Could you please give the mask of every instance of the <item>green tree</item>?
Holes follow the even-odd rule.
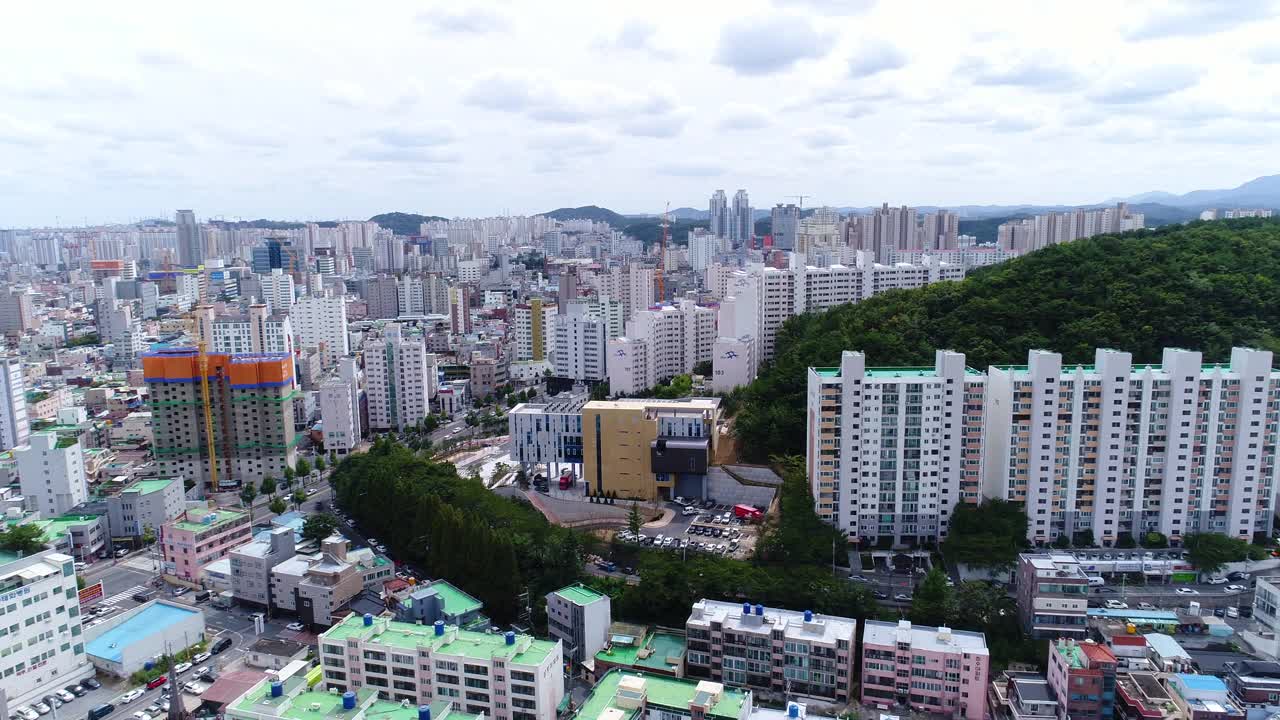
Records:
[[[639,533],[643,522],[638,506],[637,502],[633,500],[630,505],[627,522],[629,531],[634,535]]]
[[[1184,547],[1188,550],[1190,562],[1203,573],[1214,573],[1221,569],[1226,563],[1242,561],[1248,557],[1249,545],[1244,541],[1224,535],[1213,533],[1191,533],[1184,538]]]
[[[7,529],[0,531],[0,548],[10,552],[19,553],[26,555],[38,552],[44,548],[44,531],[40,525],[27,523],[10,525]]]
[[[298,476],[303,477],[309,476],[313,468],[306,458],[299,458],[296,464],[296,472]]]
[[[156,542],[157,538],[154,528],[148,525],[144,528],[144,532],[142,536],[142,541],[144,545],[151,545]]]
[[[301,507],[308,497],[306,491],[299,489],[292,492],[291,499],[295,509],[301,509]]]
[[[1161,533],[1152,531],[1145,534],[1142,543],[1143,547],[1154,549],[1160,549],[1169,547],[1168,538]]]
[[[322,456],[318,455],[315,462],[315,467],[316,471],[323,473],[327,466],[326,459]]]
[[[913,623],[932,626],[947,625],[954,616],[954,600],[944,572],[937,568],[933,568],[913,593],[910,616]]]
[[[943,545],[945,555],[952,561],[983,567],[1000,567],[1012,565],[1016,560],[1018,552],[1026,546],[1027,516],[1018,505],[999,499],[986,499],[979,505],[959,503],[954,510],[947,538]]]
[[[439,428],[441,424],[440,418],[435,415],[428,415],[425,419],[424,424],[427,432],[432,432]],[[319,470],[319,462],[318,460],[317,465]]]
[[[479,419],[478,415],[474,412],[469,412],[465,418],[465,422],[467,426],[474,427],[479,425]]]
[[[610,392],[609,382],[605,380],[597,383],[591,387],[590,394],[590,399],[594,401],[600,401],[608,399]]]
[[[261,495],[271,497],[273,497],[278,488],[277,482],[275,478],[268,476],[263,478],[258,489]]]
[[[319,513],[306,516],[302,530],[302,536],[304,540],[318,542],[330,536],[338,527],[338,521],[334,515],[327,513]]]
[[[253,510],[253,502],[258,495],[258,491],[252,481],[246,480],[240,489],[239,496],[243,504],[248,510],[250,518],[252,524]]]
[[[1137,543],[1132,535],[1126,532],[1122,532],[1117,538],[1115,544],[1115,548],[1126,549],[1131,549],[1137,547]]]
[[[1070,536],[1066,533],[1062,533],[1055,538],[1051,544],[1054,548],[1063,549],[1071,548],[1071,541]]]
[[[277,515],[283,514],[287,509],[287,504],[283,498],[277,497],[272,499],[268,506],[269,510],[273,513]]]
[[[693,369],[693,374],[707,377],[711,375],[713,371],[713,366],[712,361],[707,360],[696,363]]]
[[[292,467],[286,466],[283,471],[283,479],[282,486],[286,488],[290,486],[297,475],[296,471]]]

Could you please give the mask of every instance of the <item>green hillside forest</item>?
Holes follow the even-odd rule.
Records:
[[[1206,361],[1226,360],[1235,344],[1280,350],[1280,221],[1250,219],[1171,226],[1152,231],[1103,236],[1054,246],[999,265],[975,270],[964,281],[935,284],[919,289],[888,292],[864,302],[792,318],[778,333],[776,358],[762,370],[756,381],[736,393],[736,432],[751,460],[762,460],[779,453],[804,453],[806,368],[836,365],[843,350],[864,351],[869,366],[932,365],[937,347],[965,352],[969,366],[984,370],[991,364],[1025,364],[1028,349],[1046,349],[1062,353],[1067,362],[1091,362],[1097,346],[1130,351],[1137,362],[1159,361],[1162,347],[1173,346],[1203,351]]]

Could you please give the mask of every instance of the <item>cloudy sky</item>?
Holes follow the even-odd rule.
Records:
[[[758,208],[804,193],[807,205],[1046,203],[1086,203],[1145,191],[1229,187],[1280,168],[1280,8],[1269,2],[931,2],[852,0],[609,3],[595,2],[269,2],[246,3],[3,3],[0,22],[0,227],[125,221],[193,206],[200,217],[310,219],[361,218],[390,209],[452,216],[532,213],[566,205],[600,204],[625,213],[659,211],[664,203],[702,207],[713,189],[746,187]]]

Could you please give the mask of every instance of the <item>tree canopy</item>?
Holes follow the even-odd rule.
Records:
[[[1159,362],[1163,347],[1175,346],[1201,350],[1207,360],[1226,360],[1233,346],[1242,345],[1280,350],[1274,323],[1280,312],[1280,220],[1247,219],[1174,226],[1146,232],[1102,236],[1056,245],[998,265],[976,269],[964,281],[937,283],[922,288],[887,292],[867,300],[789,319],[776,336],[776,355],[752,384],[739,390],[735,430],[749,459],[760,461],[775,454],[803,453],[807,367],[838,365],[842,350],[865,352],[868,366],[932,365],[936,349],[946,348],[965,353],[967,364],[982,370],[993,364],[1022,364],[1031,348],[1061,352],[1065,362],[1092,362],[1096,347],[1111,347],[1131,352],[1136,362]]]
[[[302,536],[305,540],[318,542],[326,538],[338,528],[338,521],[334,515],[326,513],[318,513],[306,516],[302,530]]]
[[[1189,559],[1194,566],[1204,573],[1215,573],[1229,562],[1240,562],[1248,559],[1259,560],[1265,558],[1265,552],[1260,548],[1256,549],[1246,541],[1217,533],[1190,533],[1183,539],[1183,543],[1189,554]]]
[[[38,552],[44,548],[44,532],[41,526],[34,524],[13,524],[0,532],[0,548],[10,552],[19,552],[25,555]]]
[[[961,503],[956,505],[951,518],[947,537],[944,543],[944,551],[950,561],[979,566],[1000,566],[1011,565],[1016,561],[1017,555],[1026,545],[1028,522],[1027,516],[1019,505],[1000,499],[986,499],[979,505]]]

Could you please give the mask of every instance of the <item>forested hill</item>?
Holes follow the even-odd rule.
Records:
[[[999,265],[977,270],[964,280],[887,293],[861,303],[794,318],[779,331],[776,357],[751,385],[738,391],[737,435],[753,461],[779,453],[803,453],[807,367],[837,365],[843,349],[866,352],[868,366],[933,365],[935,348],[947,348],[966,353],[969,366],[985,370],[990,364],[1023,364],[1029,349],[1048,349],[1062,353],[1067,362],[1091,362],[1097,346],[1132,351],[1135,361],[1159,361],[1163,347],[1174,346],[1203,351],[1206,360],[1226,360],[1233,345],[1247,345],[1280,351],[1280,221],[1251,219],[1173,226],[1141,233],[1102,236],[1055,246]]]

